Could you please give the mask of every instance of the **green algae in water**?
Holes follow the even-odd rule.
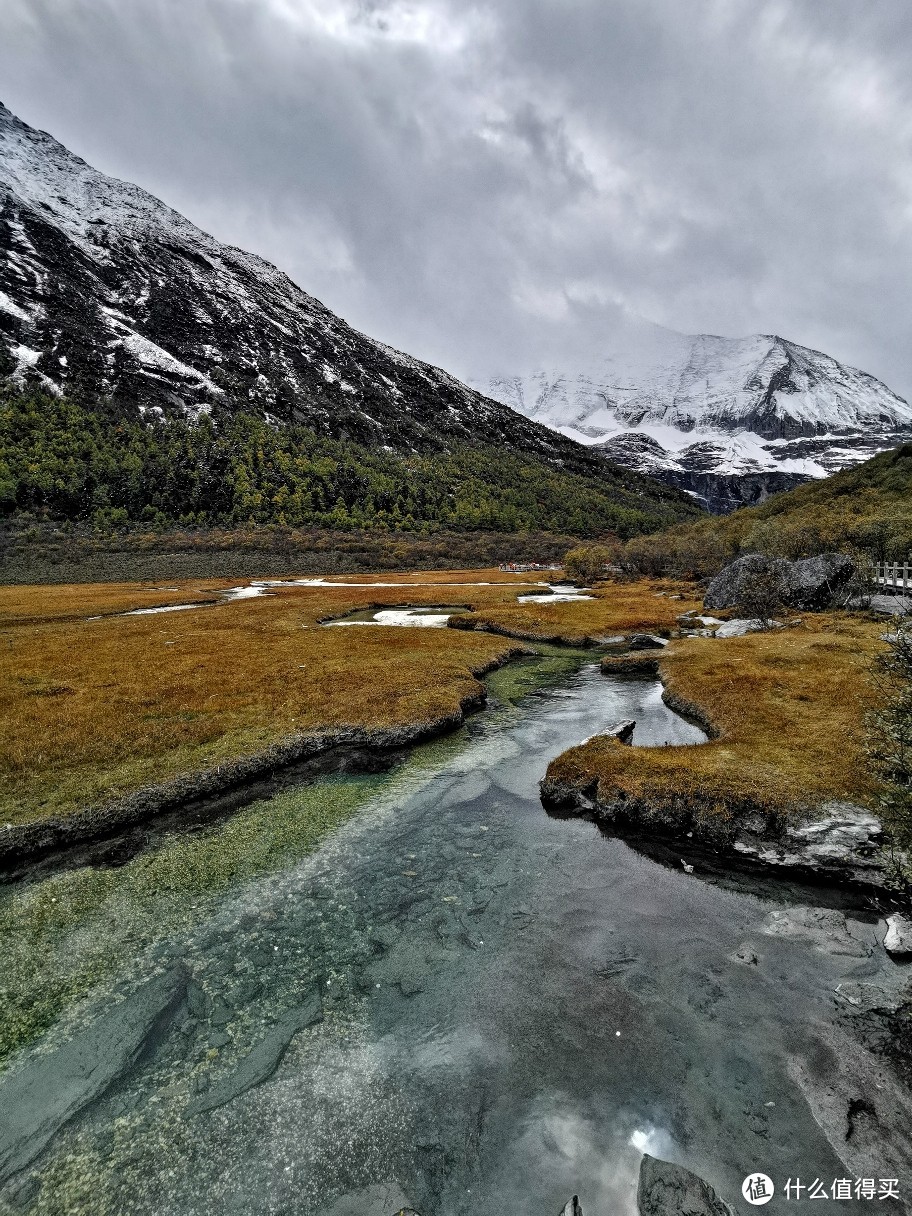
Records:
[[[254,879],[279,872],[309,856],[320,843],[356,813],[388,797],[399,798],[433,776],[466,745],[465,729],[418,747],[401,768],[384,774],[331,776],[252,804],[205,832],[174,833],[119,868],[66,870],[36,882],[9,886],[0,896],[0,1062],[34,1041],[94,992],[141,969],[146,956],[163,942],[182,937],[208,918],[221,899]],[[538,656],[516,660],[486,677],[490,697],[508,711],[530,692],[557,684],[591,660],[594,653],[538,644]]]
[[[271,873],[311,853],[320,840],[391,783],[390,774],[353,777],[333,777],[249,806],[207,833],[173,834],[164,843],[116,869],[85,868],[64,872],[28,886],[7,888],[0,900],[0,965],[4,982],[0,998],[0,1059],[34,1039],[54,1023],[61,1013],[163,939],[181,935],[205,918],[220,896],[259,875]]]
[[[517,659],[489,674],[485,680],[490,697],[503,704],[512,707],[529,694],[561,683],[587,663],[594,662],[595,651],[535,643],[536,655]]]

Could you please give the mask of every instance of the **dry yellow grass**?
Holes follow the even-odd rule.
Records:
[[[694,597],[694,585],[662,580],[643,579],[638,581],[601,584],[592,593],[593,599],[575,602],[526,604],[504,603],[488,608],[482,607],[464,622],[505,631],[519,636],[544,640],[559,636],[566,640],[584,644],[592,639],[633,632],[674,631],[678,626],[677,616],[700,605],[702,601]]]
[[[872,792],[872,779],[864,754],[864,712],[873,702],[874,690],[868,673],[883,625],[845,616],[808,616],[802,627],[719,640],[696,638],[673,642],[661,657],[660,669],[667,691],[677,703],[690,705],[715,727],[718,736],[703,746],[645,749],[626,747],[608,739],[597,739],[563,754],[549,766],[548,777],[577,787],[598,780],[598,800],[607,804],[621,797],[660,807],[675,805],[699,815],[729,815],[738,810],[755,808],[781,814],[836,798],[867,802]]]
[[[215,579],[161,584],[139,583],[122,583],[38,586],[30,585],[0,586],[0,630],[28,624],[37,624],[48,621],[77,621],[93,615],[107,615],[181,602],[198,602],[215,601],[219,590],[231,585],[230,581]]]
[[[186,612],[86,620],[105,612],[199,597],[206,589],[229,585],[231,580],[193,581],[163,595],[140,585],[0,588],[0,607],[6,622],[0,633],[0,724],[2,728],[0,818],[10,823],[65,813],[182,773],[206,769],[298,733],[323,727],[400,725],[448,714],[480,687],[472,674],[511,648],[502,637],[451,630],[365,627],[322,628],[318,621],[370,605],[462,603],[481,607],[512,602],[530,578],[488,570],[407,576],[385,575],[359,586],[277,588],[272,596],[226,603]],[[376,582],[411,583],[407,589],[377,586]],[[493,586],[451,586],[488,580]]]

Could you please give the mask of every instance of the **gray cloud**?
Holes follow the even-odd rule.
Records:
[[[623,309],[688,332],[778,332],[872,371],[905,396],[912,395],[912,353],[906,313],[912,250],[912,108],[909,94],[912,12],[905,1],[807,0],[183,0],[4,0],[0,95],[21,117],[50,131],[99,168],[141,183],[220,238],[260,252],[361,329],[461,374],[528,366],[541,358],[596,358]]]

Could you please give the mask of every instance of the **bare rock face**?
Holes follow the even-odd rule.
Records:
[[[640,1170],[637,1200],[640,1216],[732,1216],[732,1208],[716,1195],[712,1187],[697,1175],[682,1166],[654,1158],[645,1153]]]

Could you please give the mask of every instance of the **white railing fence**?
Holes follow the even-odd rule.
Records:
[[[888,591],[896,591],[905,594],[912,590],[912,575],[910,575],[910,564],[908,561],[903,563],[875,563],[875,583],[881,588]]]

